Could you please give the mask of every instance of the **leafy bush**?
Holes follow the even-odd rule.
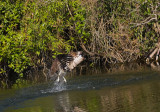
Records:
[[[1,0],[0,3],[0,68],[1,68],[0,72],[1,76],[8,74],[10,69],[14,70],[17,73],[22,77],[23,75],[23,71],[29,66],[33,67],[41,66],[39,65],[45,66],[44,62],[47,58],[45,57],[54,58],[58,54],[63,53],[67,53],[73,50],[83,50],[92,56],[91,60],[98,60],[103,59],[104,62],[109,62],[113,63],[122,62],[128,62],[133,61],[137,59],[144,54],[152,47],[159,37],[160,31],[160,13],[159,15],[160,10],[159,6],[160,4],[158,0],[131,0],[127,1],[123,0],[96,0],[98,1],[92,0],[83,1],[77,0],[10,0]],[[47,56],[51,52],[52,57]]]
[[[86,33],[85,22],[85,9],[80,5],[80,1],[76,0],[68,1],[64,0],[58,1],[60,0],[50,1],[40,0],[26,1],[16,0],[12,1],[9,0],[5,1],[0,1],[0,15],[2,15],[0,18],[0,58],[1,74],[4,74],[6,71],[6,66],[12,69],[21,76],[23,76],[23,71],[29,66],[37,66],[42,63],[43,58],[47,55],[47,52],[52,51],[53,58],[58,54],[62,53],[67,53],[74,49],[79,49],[80,43],[79,39],[83,42],[87,41],[86,35],[90,35]]]

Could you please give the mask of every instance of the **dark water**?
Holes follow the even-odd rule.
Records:
[[[30,87],[18,89],[14,89],[0,90],[0,112],[160,112],[160,72],[147,69],[140,69],[142,70],[130,71],[130,70],[112,73],[106,72],[96,73],[98,72],[88,72],[87,75],[83,75],[79,76],[69,77],[67,79],[68,82],[60,87],[55,86],[51,83],[38,84]]]

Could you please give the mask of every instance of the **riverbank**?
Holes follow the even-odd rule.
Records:
[[[95,65],[84,62],[81,64],[72,71],[67,73],[66,78],[68,80],[69,80],[83,76],[85,77],[85,76],[89,75],[91,76],[95,74],[119,74],[119,75],[124,72],[131,72],[129,73],[148,70],[158,71],[158,67],[157,70],[154,66],[152,69],[151,65],[149,65],[141,63],[134,63],[118,64],[106,65],[108,66],[102,65]],[[45,71],[43,68],[38,68],[40,69],[31,69],[24,72],[24,77],[22,78],[18,78],[18,74],[16,75],[11,75],[7,78],[5,78],[1,79],[0,88],[2,89],[17,88],[21,88],[26,87],[37,84],[46,83],[50,82],[50,80],[48,80],[46,74],[47,76],[48,70]],[[51,83],[53,83],[52,81]]]

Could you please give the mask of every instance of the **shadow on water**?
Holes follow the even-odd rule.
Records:
[[[0,94],[0,111],[3,112],[31,112],[29,111],[36,112],[159,112],[160,110],[160,95],[159,97],[160,91],[160,73],[157,71],[153,71],[147,67],[141,66],[136,67],[135,65],[131,65],[127,66],[121,66],[111,70],[99,68],[95,69],[89,69],[85,72],[78,69],[74,71],[67,77],[67,83],[62,83],[58,86],[52,82],[48,82],[24,88],[18,89],[2,90]],[[72,74],[75,72],[75,73],[81,74],[77,76]],[[131,67],[131,69],[128,68]]]

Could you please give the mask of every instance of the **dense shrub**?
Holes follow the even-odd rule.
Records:
[[[58,54],[71,52],[69,51],[74,50],[84,50],[89,55],[91,60],[98,60],[103,59],[104,62],[109,62],[113,63],[122,62],[129,62],[137,59],[141,56],[145,54],[151,47],[153,47],[159,37],[160,31],[160,8],[160,4],[158,0],[131,0],[127,1],[123,0],[87,0],[83,1],[77,0],[12,0],[1,0],[0,3],[0,68],[1,68],[0,72],[1,76],[7,75],[7,71],[11,69],[22,76],[23,71],[29,66],[34,67],[45,64],[43,63],[50,52],[53,58]]]
[[[39,0],[35,0],[29,1],[31,0],[24,1],[20,0],[16,0],[12,1],[9,0],[5,1],[0,1],[0,41],[0,63],[1,69],[0,74],[6,74],[7,69],[12,69],[21,76],[23,76],[22,73],[28,66],[37,66],[41,64],[43,59],[51,50],[53,58],[58,54],[62,53],[66,53],[70,51],[70,50],[79,49],[80,43],[79,38],[83,42],[87,41],[89,35],[86,31],[87,27],[85,27],[85,9],[83,8],[78,0],[68,0],[70,1],[63,0],[51,1]]]
[[[159,14],[160,8],[160,2],[157,0],[128,0],[130,1],[122,0],[106,0],[108,1],[102,0],[103,1],[99,0],[98,1],[94,0],[88,0],[88,2],[86,2],[82,3],[89,7],[87,7],[87,17],[90,28],[91,35],[90,42],[86,44],[83,47],[85,51],[92,55],[94,55],[103,58],[105,62],[115,63],[120,62],[124,63],[125,62],[130,62],[136,60],[142,56],[146,55],[146,51],[147,53],[155,44],[160,35],[160,12]],[[95,57],[94,61],[100,58]]]

